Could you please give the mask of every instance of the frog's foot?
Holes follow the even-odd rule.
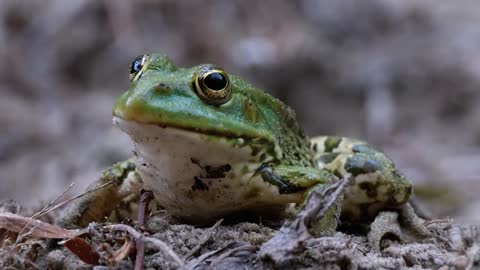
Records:
[[[406,242],[412,240],[430,238],[434,236],[428,229],[425,224],[425,221],[418,216],[411,205],[407,203],[400,208],[398,212],[390,211],[384,211],[380,212],[370,226],[370,231],[367,236],[368,241],[372,248],[377,251],[380,251],[384,240],[394,240],[402,242]]]
[[[398,219],[398,212],[380,212],[377,216],[374,221],[370,226],[370,231],[367,236],[368,241],[373,250],[380,252],[382,243],[385,240],[392,240],[401,241],[403,240],[403,236]]]
[[[142,184],[141,180],[135,170],[135,165],[132,161],[128,160],[116,164],[103,172],[102,176],[89,187],[86,192],[70,203],[67,207],[55,221],[56,224],[63,227],[85,227],[91,222],[104,222],[107,216],[109,220],[115,220],[122,219],[136,212],[134,205],[138,203],[139,190]]]
[[[405,229],[416,238],[429,238],[433,237],[432,232],[426,227],[425,220],[419,217],[410,203],[407,203],[400,207],[400,222]]]

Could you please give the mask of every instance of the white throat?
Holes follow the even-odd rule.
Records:
[[[239,210],[250,210],[254,208],[269,208],[300,200],[299,194],[280,195],[278,188],[264,181],[254,172],[261,164],[258,160],[258,155],[263,154],[252,155],[252,149],[247,146],[240,147],[238,143],[234,144],[232,139],[211,136],[174,128],[126,121],[116,117],[112,121],[132,138],[135,149],[137,170],[145,184],[145,188],[152,190],[159,204],[171,214],[193,222],[205,222]]]

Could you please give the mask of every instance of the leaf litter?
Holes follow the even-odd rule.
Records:
[[[17,214],[19,207],[10,201],[0,204],[0,244],[0,268],[5,269],[11,268],[24,269],[91,269],[94,265],[98,269],[133,269],[135,264],[136,241],[140,239],[145,243],[144,269],[285,269],[288,265],[288,269],[386,269],[390,268],[407,269],[426,269],[430,268],[451,269],[474,269],[480,265],[480,233],[477,227],[473,226],[454,224],[451,220],[433,220],[424,224],[433,235],[432,237],[406,241],[393,237],[375,238],[379,245],[371,242],[366,235],[347,232],[336,232],[333,236],[316,237],[311,235],[308,229],[314,222],[324,216],[328,208],[341,196],[347,181],[346,179],[311,193],[305,207],[294,219],[286,221],[280,228],[274,228],[257,223],[243,222],[235,224],[224,224],[220,222],[209,228],[200,228],[184,224],[179,224],[167,216],[158,213],[147,218],[144,232],[126,224],[91,224],[86,228],[70,230],[35,219]],[[382,218],[391,226],[393,218],[387,218]],[[383,226],[379,220],[374,226]]]

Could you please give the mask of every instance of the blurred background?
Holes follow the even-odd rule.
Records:
[[[129,66],[134,57],[149,51],[166,53],[180,67],[212,62],[266,90],[293,107],[301,123],[310,135],[331,134],[355,137],[366,140],[386,151],[416,186],[417,196],[436,217],[450,216],[467,223],[480,223],[480,147],[480,4],[475,0],[448,1],[343,0],[262,1],[240,0],[235,1],[121,0],[0,0],[0,199],[13,198],[26,207],[38,208],[57,196],[72,183],[76,184],[69,195],[78,193],[99,176],[102,169],[131,155],[131,145],[127,136],[111,126],[111,108],[115,98],[127,89]]]

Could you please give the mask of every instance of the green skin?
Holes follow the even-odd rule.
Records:
[[[288,202],[294,202],[300,205],[310,190],[331,183],[347,174],[351,174],[353,178],[352,184],[348,187],[340,209],[340,202],[322,222],[326,230],[333,230],[336,225],[335,215],[342,214],[342,218],[353,222],[370,220],[383,210],[397,209],[407,202],[412,191],[411,184],[395,168],[391,160],[381,152],[361,141],[347,138],[323,136],[310,139],[304,135],[296,120],[294,112],[281,101],[258,89],[236,76],[228,74],[230,95],[220,103],[209,102],[208,98],[200,96],[195,81],[200,72],[212,65],[201,65],[190,68],[178,68],[165,56],[156,54],[146,56],[140,70],[135,70],[131,75],[133,79],[129,90],[119,97],[113,108],[115,118],[130,123],[134,123],[140,126],[155,126],[171,128],[196,134],[206,142],[213,143],[227,142],[233,154],[240,149],[250,148],[251,155],[241,170],[217,176],[217,178],[226,177],[231,181],[245,177],[251,178],[257,189],[269,189],[267,193],[284,198],[277,201],[268,196],[262,202],[258,199],[240,209],[231,208],[231,212],[239,210],[251,210],[256,207],[256,201],[263,205],[268,204],[268,200],[272,201],[272,205],[284,205]],[[118,171],[120,167],[135,173],[121,173],[133,177],[138,183],[146,173],[141,170],[137,172],[140,160],[144,160],[141,149],[145,142],[137,136],[130,135],[135,143],[137,156],[131,161],[120,163],[109,169],[96,185],[106,182],[110,171]],[[96,213],[95,201],[99,196],[94,199],[87,198],[78,204],[84,209],[73,218],[69,215],[67,223],[85,224],[112,210],[112,206],[106,207],[101,214]],[[163,194],[155,194],[158,199],[167,192],[180,192],[162,188]],[[196,192],[193,196],[208,196],[206,192]],[[241,166],[243,162],[236,162],[233,168]],[[211,215],[212,220],[220,217],[217,215]],[[94,210],[95,214],[86,214]],[[230,209],[226,209],[223,213],[227,213]]]

